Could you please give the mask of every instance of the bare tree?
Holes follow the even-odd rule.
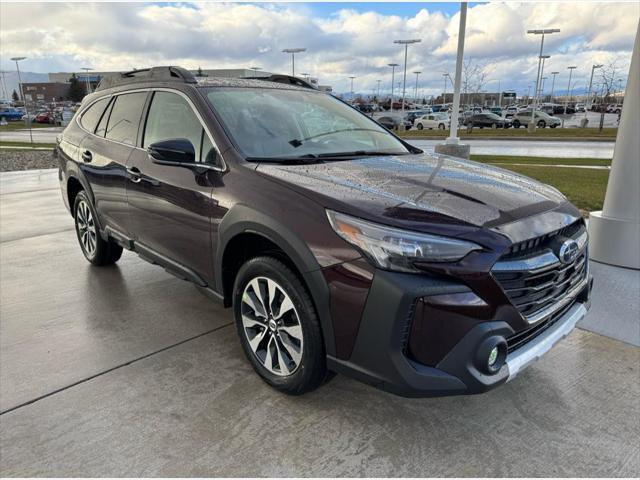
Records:
[[[604,122],[605,108],[605,104],[610,101],[610,96],[615,90],[615,84],[618,78],[620,70],[620,66],[618,65],[619,59],[614,59],[613,61],[599,69],[601,84],[601,103],[600,108],[601,114],[599,126],[599,131],[602,131]]]
[[[476,99],[478,94],[482,91],[486,83],[486,65],[475,63],[470,58],[464,62],[463,66],[461,82],[465,100],[469,103],[470,94],[472,94],[472,100]]]

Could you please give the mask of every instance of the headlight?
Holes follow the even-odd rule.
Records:
[[[479,250],[483,248],[471,242],[432,235],[402,230],[373,223],[333,211],[327,209],[327,214],[331,225],[335,232],[349,243],[357,247],[380,268],[397,271],[408,272],[415,272],[420,271],[414,266],[414,262],[453,262],[461,259],[473,250]]]

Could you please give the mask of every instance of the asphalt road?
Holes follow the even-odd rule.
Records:
[[[190,285],[126,252],[116,267],[93,268],[81,257],[70,217],[62,205],[55,171],[0,174],[0,367],[0,476],[593,476],[636,476],[640,475],[640,348],[579,329],[510,383],[483,395],[432,399],[405,399],[387,394],[340,376],[310,395],[289,398],[270,389],[253,373],[238,344],[231,316]]]

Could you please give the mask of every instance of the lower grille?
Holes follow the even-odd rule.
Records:
[[[542,322],[526,330],[518,332],[507,339],[507,354],[508,354],[524,345],[535,338],[553,325],[572,307],[576,300],[573,300],[572,302]]]

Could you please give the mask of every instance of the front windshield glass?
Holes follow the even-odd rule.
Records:
[[[220,117],[226,128],[246,157],[271,160],[354,154],[405,154],[410,152],[403,144],[375,122],[329,95],[311,91],[265,88],[214,87],[206,90],[207,99]]]

